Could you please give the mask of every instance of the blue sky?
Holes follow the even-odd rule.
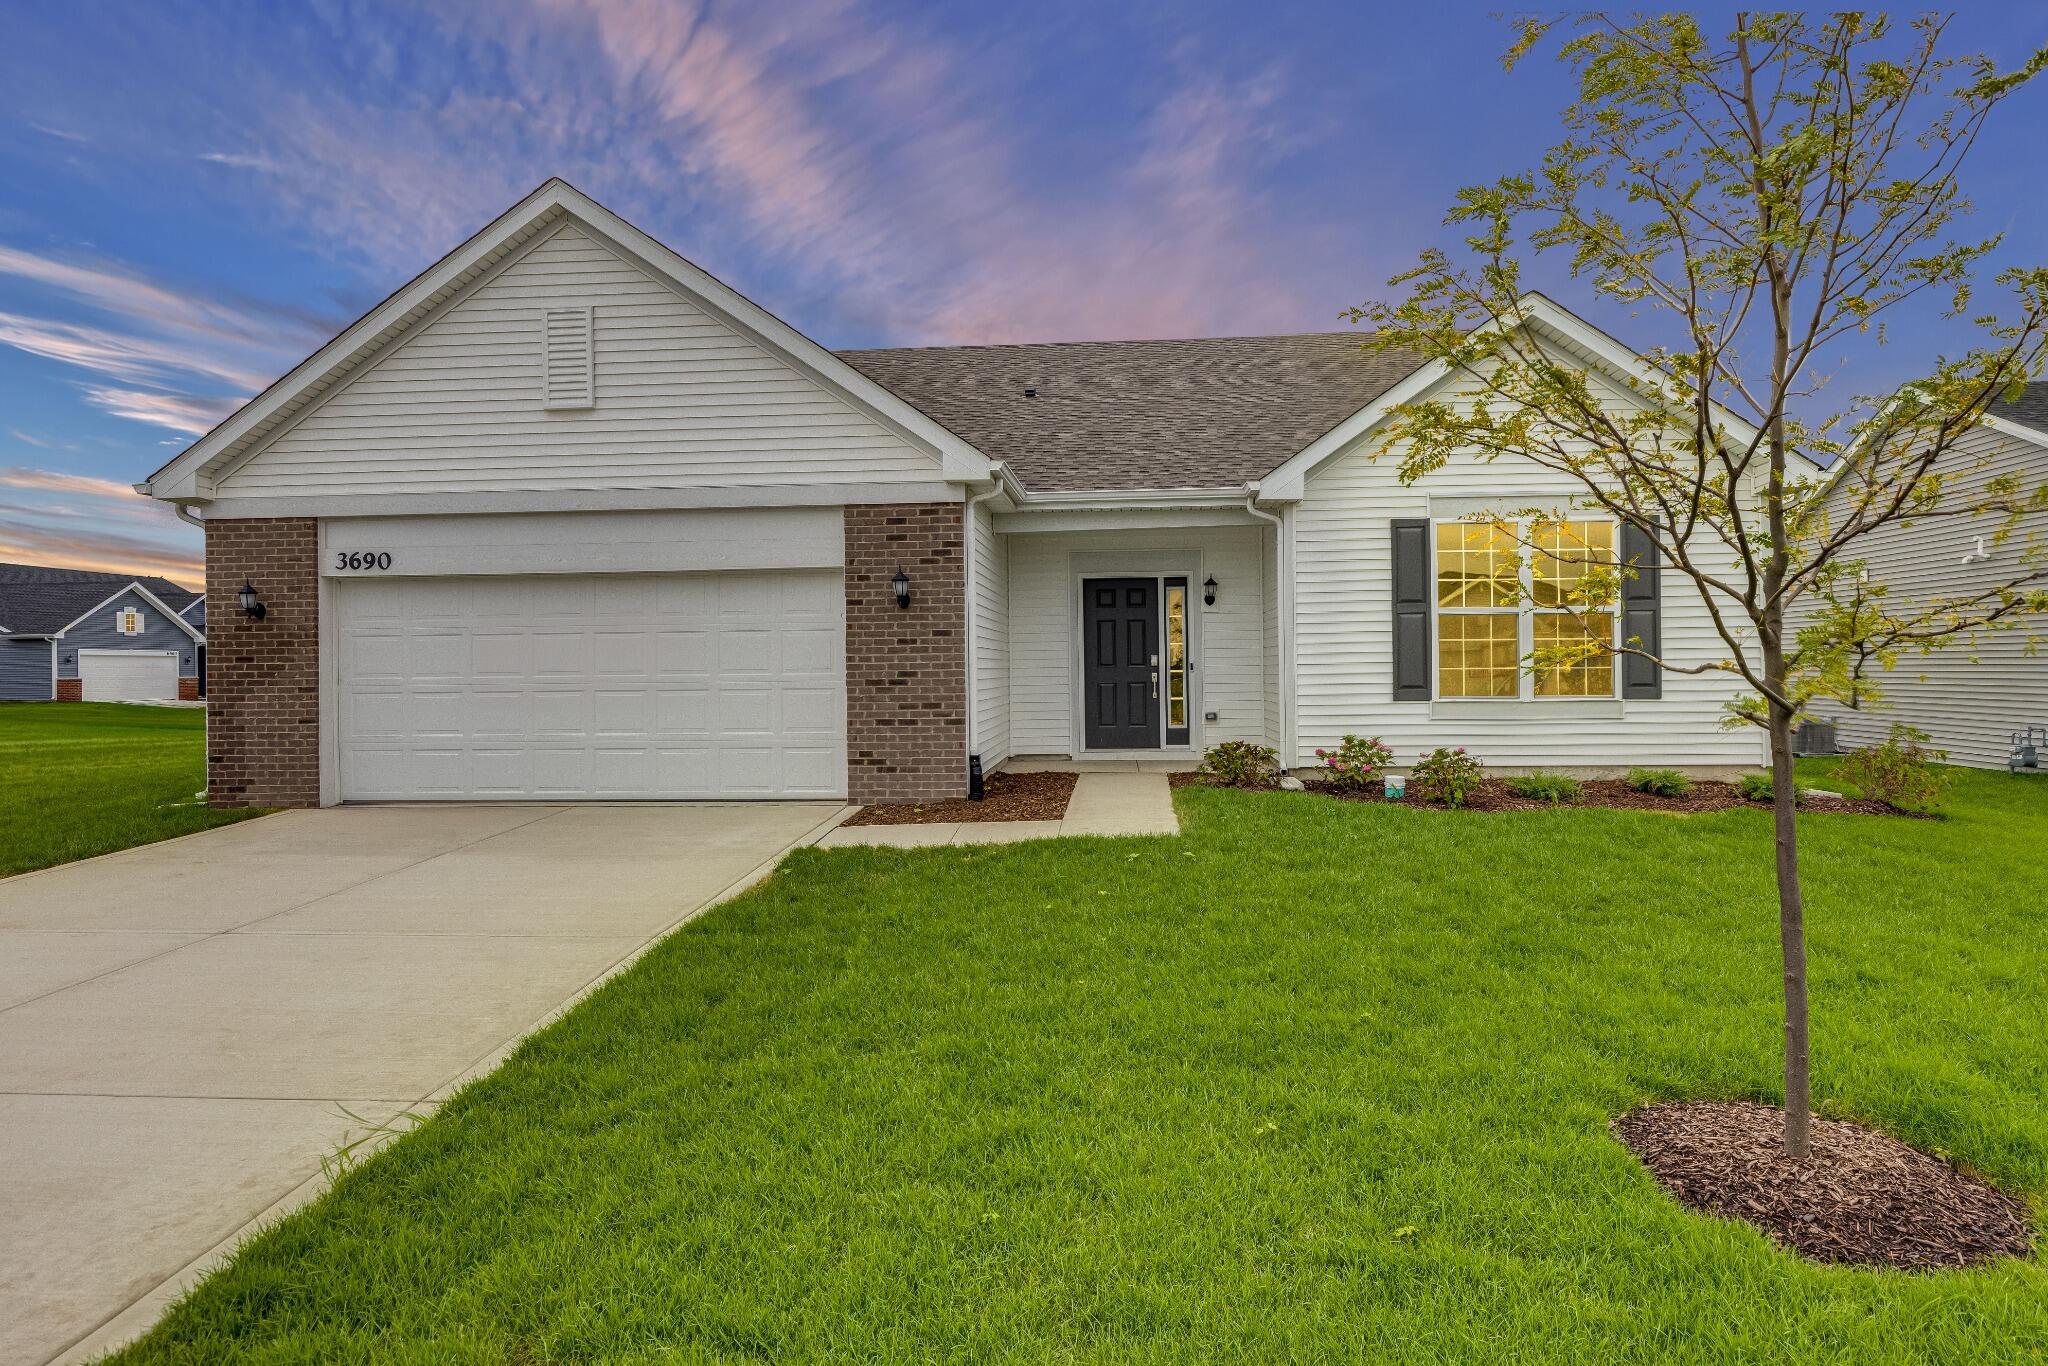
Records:
[[[1339,3],[926,5],[867,0],[710,4],[645,0],[511,0],[487,5],[359,3],[0,3],[0,558],[197,577],[198,534],[126,490],[245,398],[550,174],[563,176],[821,341],[839,346],[1325,330],[1433,241],[1454,188],[1528,166],[1555,137],[1566,74],[1547,60],[1502,74],[1503,31],[1476,12]],[[1980,149],[1967,181],[1986,229],[2007,229],[2006,260],[2048,261],[2048,217],[2038,167],[2048,109],[2048,84],[2012,101]],[[1950,332],[1928,320],[1879,356],[1845,357],[1843,381],[1863,392],[1920,367]],[[2048,11],[2028,6],[1957,24],[1956,43],[2009,57],[2048,36]],[[1536,282],[1630,340],[1631,319],[1595,310],[1567,279]]]

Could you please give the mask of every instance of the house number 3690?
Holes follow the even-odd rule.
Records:
[[[390,552],[337,552],[335,568],[339,570],[353,571],[386,570],[390,569],[393,561]]]

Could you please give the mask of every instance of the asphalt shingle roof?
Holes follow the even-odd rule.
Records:
[[[2041,432],[2048,433],[2048,380],[2026,383],[2022,397],[2011,402],[1997,401],[1988,406],[1992,415],[2015,422]]]
[[[839,356],[1010,469],[1033,492],[1230,486],[1261,478],[1414,371],[1420,360],[1402,353],[1366,353],[1358,332],[1150,341],[1057,343],[844,351]]]
[[[42,635],[55,633],[129,583],[139,582],[174,611],[179,611],[199,596],[161,577],[0,563],[0,627],[15,635]]]

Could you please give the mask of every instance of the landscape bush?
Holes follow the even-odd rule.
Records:
[[[1201,770],[1214,784],[1233,788],[1264,789],[1277,785],[1280,774],[1277,752],[1273,748],[1246,741],[1229,741],[1206,750]]]
[[[1925,810],[1938,803],[1951,778],[1936,765],[1947,758],[1947,751],[1926,747],[1927,733],[1902,723],[1894,723],[1885,742],[1851,752],[1837,768],[1837,776],[1867,799],[1882,802],[1896,809]]]
[[[1412,799],[1455,807],[1464,807],[1483,779],[1483,765],[1462,746],[1453,749],[1440,747],[1418,761],[1407,779],[1407,793]]]
[[[1578,803],[1582,796],[1582,785],[1577,779],[1564,775],[1538,771],[1533,773],[1509,778],[1506,785],[1511,793],[1524,799],[1545,801],[1553,805]]]
[[[1333,787],[1363,789],[1382,781],[1393,758],[1392,750],[1376,737],[1367,740],[1347,733],[1334,751],[1318,748],[1314,753],[1323,766],[1325,780]]]
[[[1675,770],[1637,767],[1629,770],[1626,780],[1630,787],[1640,792],[1663,797],[1682,797],[1691,791],[1692,783],[1690,779]]]
[[[1738,795],[1744,799],[1755,802],[1770,803],[1774,796],[1774,785],[1772,775],[1767,772],[1752,772],[1740,775],[1735,781],[1734,786]]]

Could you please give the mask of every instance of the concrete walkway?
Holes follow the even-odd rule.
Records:
[[[1055,821],[976,822],[837,827],[819,842],[822,847],[875,846],[901,848],[1000,843],[1068,836],[1178,835],[1179,828],[1166,773],[1134,770],[1084,773],[1079,777],[1062,820]]]
[[[323,1190],[321,1163],[343,1144],[432,1109],[454,1086],[497,1065],[515,1044],[688,918],[768,872],[788,849],[816,838],[847,809],[837,804],[351,807],[283,814],[0,881],[0,1318],[0,1363],[89,1360],[139,1333],[249,1227]]]

